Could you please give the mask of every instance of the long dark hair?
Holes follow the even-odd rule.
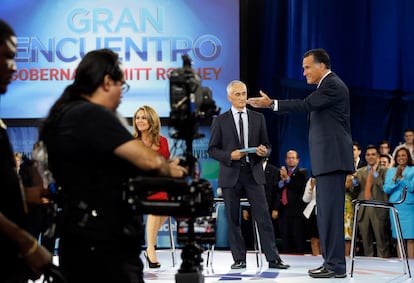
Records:
[[[60,114],[71,102],[82,100],[84,96],[91,96],[102,83],[103,83],[105,75],[109,75],[114,81],[121,81],[123,78],[123,73],[120,67],[120,63],[118,58],[118,54],[109,49],[99,49],[87,53],[78,65],[73,83],[66,87],[63,93],[56,101],[51,108],[48,115],[40,129],[39,137],[42,138],[47,130]]]
[[[87,53],[78,65],[74,81],[71,85],[67,86],[64,91],[51,108],[47,117],[40,126],[39,135],[39,140],[42,140],[47,149],[48,155],[48,166],[53,173],[56,180],[58,180],[60,173],[58,168],[57,139],[56,134],[58,125],[60,120],[67,111],[79,102],[83,100],[85,96],[90,97],[104,81],[105,76],[109,75],[112,80],[120,82],[123,78],[123,73],[121,69],[117,54],[111,50],[107,49],[101,49]]]
[[[407,155],[408,158],[407,163],[408,166],[413,166],[414,164],[413,165],[413,160],[410,152],[408,148],[406,147],[402,147],[398,149],[395,154],[394,159],[394,167],[398,167],[397,156],[398,156],[398,152],[401,151],[405,151]]]

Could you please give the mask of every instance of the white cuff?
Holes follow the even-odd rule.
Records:
[[[270,108],[274,111],[278,111],[278,100],[273,100],[273,103],[272,103]]]

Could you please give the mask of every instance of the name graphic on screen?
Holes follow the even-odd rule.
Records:
[[[123,65],[126,79],[131,86],[130,91],[124,95],[122,103],[118,109],[123,116],[131,117],[138,106],[145,104],[153,106],[163,118],[170,115],[168,74],[172,70],[182,66],[181,56],[188,53],[193,60],[193,67],[198,73],[203,81],[203,85],[212,89],[214,101],[223,109],[229,108],[225,88],[228,82],[239,77],[239,0],[201,0],[192,2],[181,0],[146,0],[92,1],[70,0],[54,1],[46,0],[36,1],[35,5],[28,0],[16,1],[7,1],[5,18],[15,29],[18,39],[18,50],[16,58],[18,70],[14,76],[14,81],[10,87],[11,95],[3,97],[0,103],[0,113],[3,118],[41,118],[45,116],[50,107],[74,78],[77,64],[86,53],[94,49],[109,48],[117,52]],[[28,14],[20,15],[22,2],[32,11]],[[213,12],[216,16],[213,20],[210,16]]]

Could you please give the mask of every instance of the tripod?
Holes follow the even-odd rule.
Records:
[[[197,244],[195,240],[194,229],[194,219],[192,218],[188,220],[188,234],[189,240],[187,244],[183,248],[181,257],[182,259],[182,264],[175,277],[177,283],[204,283],[204,276],[202,273],[203,268],[201,264],[203,260],[201,256],[203,249],[200,245]]]

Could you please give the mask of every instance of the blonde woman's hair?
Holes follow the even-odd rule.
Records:
[[[148,131],[153,143],[158,146],[159,146],[161,122],[159,117],[157,113],[152,107],[145,105],[136,110],[133,117],[133,125],[134,131],[133,133],[134,137],[139,138],[137,139],[142,139],[142,134],[138,129],[136,125],[135,119],[137,115],[140,110],[143,110],[145,118],[148,121],[149,127]]]

